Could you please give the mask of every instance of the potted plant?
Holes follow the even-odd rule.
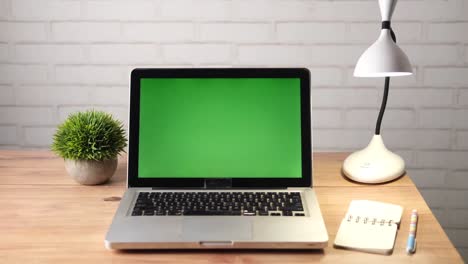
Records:
[[[109,180],[113,175],[117,166],[117,157],[119,153],[124,151],[126,144],[125,132],[122,122],[114,119],[111,115],[101,111],[91,110],[83,112],[78,112],[70,115],[63,123],[59,125],[53,139],[51,150],[64,159],[66,171],[79,183],[86,185],[94,185],[103,183]]]

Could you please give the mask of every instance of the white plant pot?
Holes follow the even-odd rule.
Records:
[[[73,160],[65,159],[65,167],[70,176],[77,182],[84,185],[95,185],[104,183],[108,181],[114,174],[116,170],[117,166],[117,159],[106,160],[102,161],[80,160]]]

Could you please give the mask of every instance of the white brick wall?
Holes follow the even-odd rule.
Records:
[[[82,12],[79,0],[69,0],[65,1],[55,0],[44,0],[40,1],[32,0],[15,0],[10,2],[12,15],[15,19],[24,20],[49,20],[72,19],[79,19]]]
[[[118,42],[121,38],[121,31],[120,24],[115,22],[51,22],[50,36],[51,40],[59,42],[71,42],[75,43],[90,42]]]
[[[78,65],[55,65],[55,83],[60,84],[92,84],[107,85],[111,84],[122,85],[128,82],[128,73],[122,67],[111,65],[113,66],[108,66]]]
[[[159,12],[157,17],[156,15],[156,19],[171,20],[224,20],[232,15],[229,15],[233,12],[232,8],[231,1],[221,0],[172,0],[170,1],[162,1],[159,7]]]
[[[48,80],[48,73],[46,65],[36,65],[14,64],[2,63],[0,66],[0,74],[1,78],[0,80],[0,84],[35,83],[46,83]]]
[[[345,23],[314,23],[308,22],[304,23],[294,22],[289,23],[284,22],[280,23],[277,23],[276,29],[277,39],[278,42],[291,43],[329,43],[344,42],[345,39],[346,25]],[[321,34],[317,34],[317,32],[321,32]]]
[[[342,127],[343,121],[343,116],[342,111],[333,109],[314,109],[313,114],[312,125],[313,129],[318,128],[337,128]]]
[[[0,85],[0,105],[8,105],[13,103],[14,101],[14,92],[13,87],[5,85]]]
[[[98,44],[94,45],[91,45],[89,50],[90,58],[90,62],[94,64],[120,64],[143,63],[153,63],[159,60],[160,62],[160,53],[158,48],[153,44]]]
[[[93,87],[79,86],[28,86],[19,86],[15,88],[16,104],[19,105],[26,105],[31,106],[42,105],[46,106],[55,105],[64,105],[88,104],[90,101],[90,96],[91,92],[95,90]]]
[[[357,107],[376,107],[380,106],[380,104],[377,89],[359,88],[355,89],[351,88],[317,88],[311,90],[312,96],[312,103],[313,107],[321,108],[322,107],[334,107],[338,108]],[[373,119],[370,123],[374,123]],[[316,78],[319,78],[319,74]]]
[[[411,173],[411,177],[412,179],[419,188],[443,188],[445,185],[445,178],[447,173],[446,170],[440,169],[412,169]]]
[[[36,148],[49,146],[56,125],[73,112],[90,108],[107,110],[127,124],[129,71],[135,67],[294,66],[310,68],[312,76],[314,146],[316,150],[351,151],[365,146],[372,135],[382,94],[383,79],[353,78],[354,66],[359,56],[378,36],[379,20],[378,4],[374,1],[350,0],[137,0],[0,0],[0,148]],[[393,25],[399,42],[410,58],[416,75],[392,79],[388,108],[383,124],[383,134],[387,145],[405,158],[409,172],[441,223],[463,255],[468,259],[468,140],[468,24],[468,0],[407,0],[398,2]]]
[[[320,45],[314,46],[275,44],[273,45],[240,45],[238,48],[238,63],[244,65],[259,65],[282,66],[303,66],[331,65],[336,66],[351,65],[355,64],[361,53],[365,50],[365,46],[359,45],[349,45],[345,46],[341,45]]]
[[[87,90],[89,89],[90,95],[88,99],[91,104],[102,105],[126,105],[129,101],[129,93],[128,86],[93,86],[86,89],[85,87],[81,87]]]
[[[459,149],[468,149],[468,131],[458,131],[456,134],[456,147]]]
[[[458,97],[458,102],[460,105],[464,105],[464,106],[468,105],[468,89],[459,89],[460,93]]]
[[[9,145],[13,145],[17,144],[17,130],[16,126],[6,126],[2,125],[1,127],[0,125],[0,144],[8,146]]]
[[[315,67],[309,66],[308,68],[310,72],[311,76],[311,86],[316,87],[331,87],[336,86],[334,87],[341,85],[343,81],[343,72],[340,68],[326,67]]]
[[[232,62],[232,50],[231,45],[225,44],[174,44],[170,45],[163,45],[163,52],[164,62],[170,64],[193,64],[197,65],[222,64],[228,64]]]
[[[141,23],[141,22],[130,22],[122,24],[122,36],[123,40],[130,42],[145,42],[156,43],[179,42],[183,42],[190,41],[194,39],[195,31],[195,24],[188,22],[178,22],[174,23],[160,22],[159,23],[145,22]]]
[[[387,103],[389,107],[406,107],[410,106],[421,107],[450,107],[453,103],[454,95],[454,91],[448,88],[443,89],[419,88],[414,88],[405,87],[401,88],[393,88],[390,94],[391,97]]]
[[[443,66],[458,65],[463,62],[462,54],[462,50],[458,46],[452,45],[430,45],[420,44],[416,45],[412,44],[413,45],[402,44],[401,48],[411,55],[411,62],[416,65],[445,65]]]
[[[38,42],[47,41],[46,30],[46,23],[42,22],[4,22],[3,20],[0,24],[0,41],[8,42],[9,41],[17,41]]]
[[[20,63],[41,63],[45,64],[50,63],[81,63],[85,62],[85,55],[84,48],[79,45],[59,44],[61,45],[37,44],[17,44],[14,51],[13,55],[16,61]]]
[[[266,42],[272,39],[273,33],[273,26],[268,23],[202,23],[199,29],[200,39],[203,41],[212,41],[244,43],[249,43]]]
[[[156,6],[155,1],[149,0],[135,0],[131,1],[119,0],[103,0],[105,1],[97,0],[95,1],[89,0],[86,6],[86,14],[84,14],[84,17],[89,20],[126,20],[124,21],[133,20],[144,20],[155,19],[156,11]]]
[[[463,32],[468,27],[468,23],[464,22],[437,22],[435,23],[430,23],[427,28],[428,40],[431,41],[441,43],[467,42],[468,42],[468,34],[461,34],[458,32]],[[447,28],[452,28],[452,30],[447,30]]]
[[[468,109],[456,109],[455,112],[454,118],[455,118],[454,122],[455,122],[454,126],[455,128],[468,129]]]
[[[0,0],[0,18],[4,18],[7,17],[7,9],[8,11],[7,4],[7,0]]]
[[[12,106],[6,106],[4,107],[0,107],[0,113],[2,125],[3,124],[31,125],[46,124],[56,124],[55,113],[51,107],[34,107]]]
[[[424,79],[423,84],[427,86],[442,87],[446,88],[447,87],[463,87],[467,85],[468,81],[468,69],[465,65],[465,67],[427,67],[424,71]],[[464,34],[463,32],[459,34]]]
[[[353,109],[346,111],[345,116],[345,127],[350,128],[375,128],[375,122],[370,122],[368,121],[376,119],[378,114],[379,110],[378,108],[374,108],[370,109]],[[391,128],[403,128],[414,127],[413,125],[415,122],[415,114],[413,110],[407,109],[396,109],[388,108],[389,110],[385,116],[385,122],[382,126],[382,129]]]
[[[26,126],[25,128],[24,126],[24,144],[26,144],[33,147],[48,147],[52,143],[52,139],[56,129],[54,126],[44,127],[41,126],[37,127],[30,127]]]
[[[454,117],[454,110],[449,108],[435,109],[426,109],[422,108],[419,113],[419,125],[424,128],[450,128],[455,125],[453,123]]]
[[[422,189],[420,190],[427,203],[431,204],[431,207],[434,208],[440,209],[445,207],[447,202],[446,201],[446,196],[448,191],[441,189]]]
[[[452,209],[448,215],[448,221],[447,225],[454,228],[463,228],[465,223],[464,219],[468,219],[468,210],[458,209]]]
[[[455,171],[448,174],[446,182],[447,182],[447,186],[451,188],[455,188],[468,189],[468,183],[466,180],[466,179],[468,176],[468,172],[466,171]]]

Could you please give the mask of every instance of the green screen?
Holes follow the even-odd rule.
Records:
[[[302,178],[301,158],[300,78],[142,78],[140,85],[140,110],[139,155],[138,169],[140,178]]]

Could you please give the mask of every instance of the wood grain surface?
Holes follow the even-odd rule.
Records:
[[[409,177],[405,176],[393,182],[381,185],[369,185],[354,183],[343,178],[340,171],[346,153],[315,153],[314,158],[314,188],[317,194],[330,238],[329,246],[323,250],[301,251],[256,250],[150,251],[109,251],[104,248],[104,238],[118,204],[116,199],[105,199],[111,197],[120,197],[125,189],[126,162],[125,157],[121,157],[116,174],[108,184],[97,186],[82,186],[75,183],[65,172],[63,160],[46,151],[27,151],[14,150],[0,152],[0,263],[195,263],[308,263],[321,261],[333,263],[337,262],[350,263],[396,263],[403,262],[426,263],[463,263],[460,257]],[[343,250],[333,248],[333,242],[341,220],[344,216],[350,201],[354,199],[367,199],[393,203],[401,205],[405,208],[393,255],[387,256]],[[418,209],[420,216],[417,235],[418,245],[416,255],[406,255],[405,248],[409,225],[410,212],[414,208]]]

